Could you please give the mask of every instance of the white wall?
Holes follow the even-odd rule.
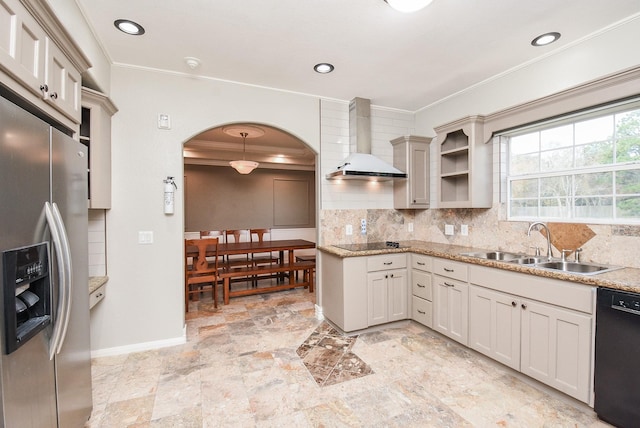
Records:
[[[113,208],[107,212],[109,279],[106,299],[92,311],[92,348],[104,352],[111,350],[129,350],[177,342],[183,339],[183,291],[182,268],[183,210],[179,203],[175,215],[167,216],[162,213],[162,180],[168,175],[175,176],[178,185],[177,200],[182,201],[182,144],[192,136],[211,127],[241,121],[264,123],[286,130],[304,141],[320,153],[319,196],[321,210],[392,209],[392,188],[390,182],[373,188],[370,184],[329,182],[323,177],[349,154],[348,129],[348,102],[322,100],[322,108],[318,98],[235,84],[126,68],[113,67],[110,94],[119,111],[113,118],[112,136],[113,152]],[[534,99],[640,63],[640,50],[634,48],[632,41],[640,39],[640,20],[636,20],[543,60],[484,83],[415,114],[372,106],[373,153],[391,163],[390,139],[407,134],[433,136],[433,127],[470,114],[487,114],[518,103]],[[172,130],[160,130],[156,128],[157,113],[171,114]],[[137,231],[154,231],[153,245],[138,245]]]
[[[182,153],[183,143],[194,135],[212,127],[239,121],[261,123],[281,128],[304,141],[315,151],[319,151],[319,100],[313,97],[190,77],[119,67],[112,69],[112,99],[119,109],[112,121],[112,209],[107,211],[107,232],[109,271],[107,297],[92,310],[91,330],[92,348],[97,354],[132,350],[181,342],[183,338],[184,315],[183,300],[183,159]],[[174,215],[164,215],[163,210],[163,179],[168,175],[176,177],[178,202]],[[162,131],[156,127],[158,113],[170,114],[172,129]],[[138,245],[138,231],[153,231],[154,243],[150,245]]]
[[[537,99],[619,71],[640,65],[640,50],[636,46],[636,41],[640,39],[640,14],[632,20],[611,28],[607,31],[566,47],[538,61],[512,70],[468,89],[440,102],[422,109],[416,115],[416,128],[419,135],[435,136],[432,128],[469,115],[489,114],[512,106]]]
[[[110,94],[110,74],[111,68],[110,59],[106,57],[100,45],[93,36],[92,30],[86,23],[82,12],[78,6],[75,0],[50,0],[49,3],[62,23],[72,34],[75,42],[79,45],[81,49],[90,60],[92,66],[83,76],[83,85],[87,85],[94,89],[106,94]]]

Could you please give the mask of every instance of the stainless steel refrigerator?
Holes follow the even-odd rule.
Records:
[[[0,92],[0,298],[0,343],[2,350],[0,366],[0,413],[2,425],[8,428],[17,427],[82,427],[90,416],[92,408],[88,288],[87,189],[87,148],[67,135],[13,103],[9,93]]]

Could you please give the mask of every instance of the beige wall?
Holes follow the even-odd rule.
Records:
[[[266,169],[259,168],[247,175],[241,175],[230,167],[194,165],[185,165],[185,231],[263,228],[315,228],[316,221],[315,198],[315,172]],[[296,187],[305,190],[304,194],[295,193]],[[293,183],[294,191],[288,191],[289,183]],[[281,210],[286,211],[286,217],[282,216]],[[287,191],[277,191],[284,187]]]
[[[275,126],[299,138],[313,150],[319,153],[319,100],[313,97],[211,80],[132,68],[114,66],[111,71],[112,99],[119,109],[112,119],[112,209],[107,211],[107,257],[109,264],[109,279],[106,298],[91,311],[91,343],[96,356],[176,344],[184,341],[183,258],[184,219],[183,144],[202,131],[230,123],[251,122]],[[163,180],[168,176],[175,176],[177,186],[175,215],[166,215],[163,211]],[[166,130],[156,128],[158,113],[170,114],[172,129]],[[153,231],[153,244],[138,244],[139,231]]]

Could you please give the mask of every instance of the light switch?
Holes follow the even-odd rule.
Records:
[[[366,219],[361,219],[361,234],[364,235],[366,234],[367,228],[367,223]]]
[[[412,223],[408,223],[408,232],[413,232],[414,230],[414,224]]]
[[[352,235],[353,233],[353,226],[351,225],[346,225],[346,235]]]
[[[158,114],[158,128],[161,129],[171,129],[170,116],[167,114]]]
[[[469,230],[468,225],[464,224],[460,226],[460,234],[463,236],[468,236],[469,232]]]
[[[453,225],[445,224],[445,235],[454,235],[454,227]]]

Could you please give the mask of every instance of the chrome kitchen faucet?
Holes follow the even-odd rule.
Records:
[[[551,238],[549,230],[546,224],[542,222],[535,222],[530,225],[527,234],[529,237],[534,226],[538,225],[544,228],[546,232],[547,244],[547,256],[549,260],[553,257],[552,255]]]

